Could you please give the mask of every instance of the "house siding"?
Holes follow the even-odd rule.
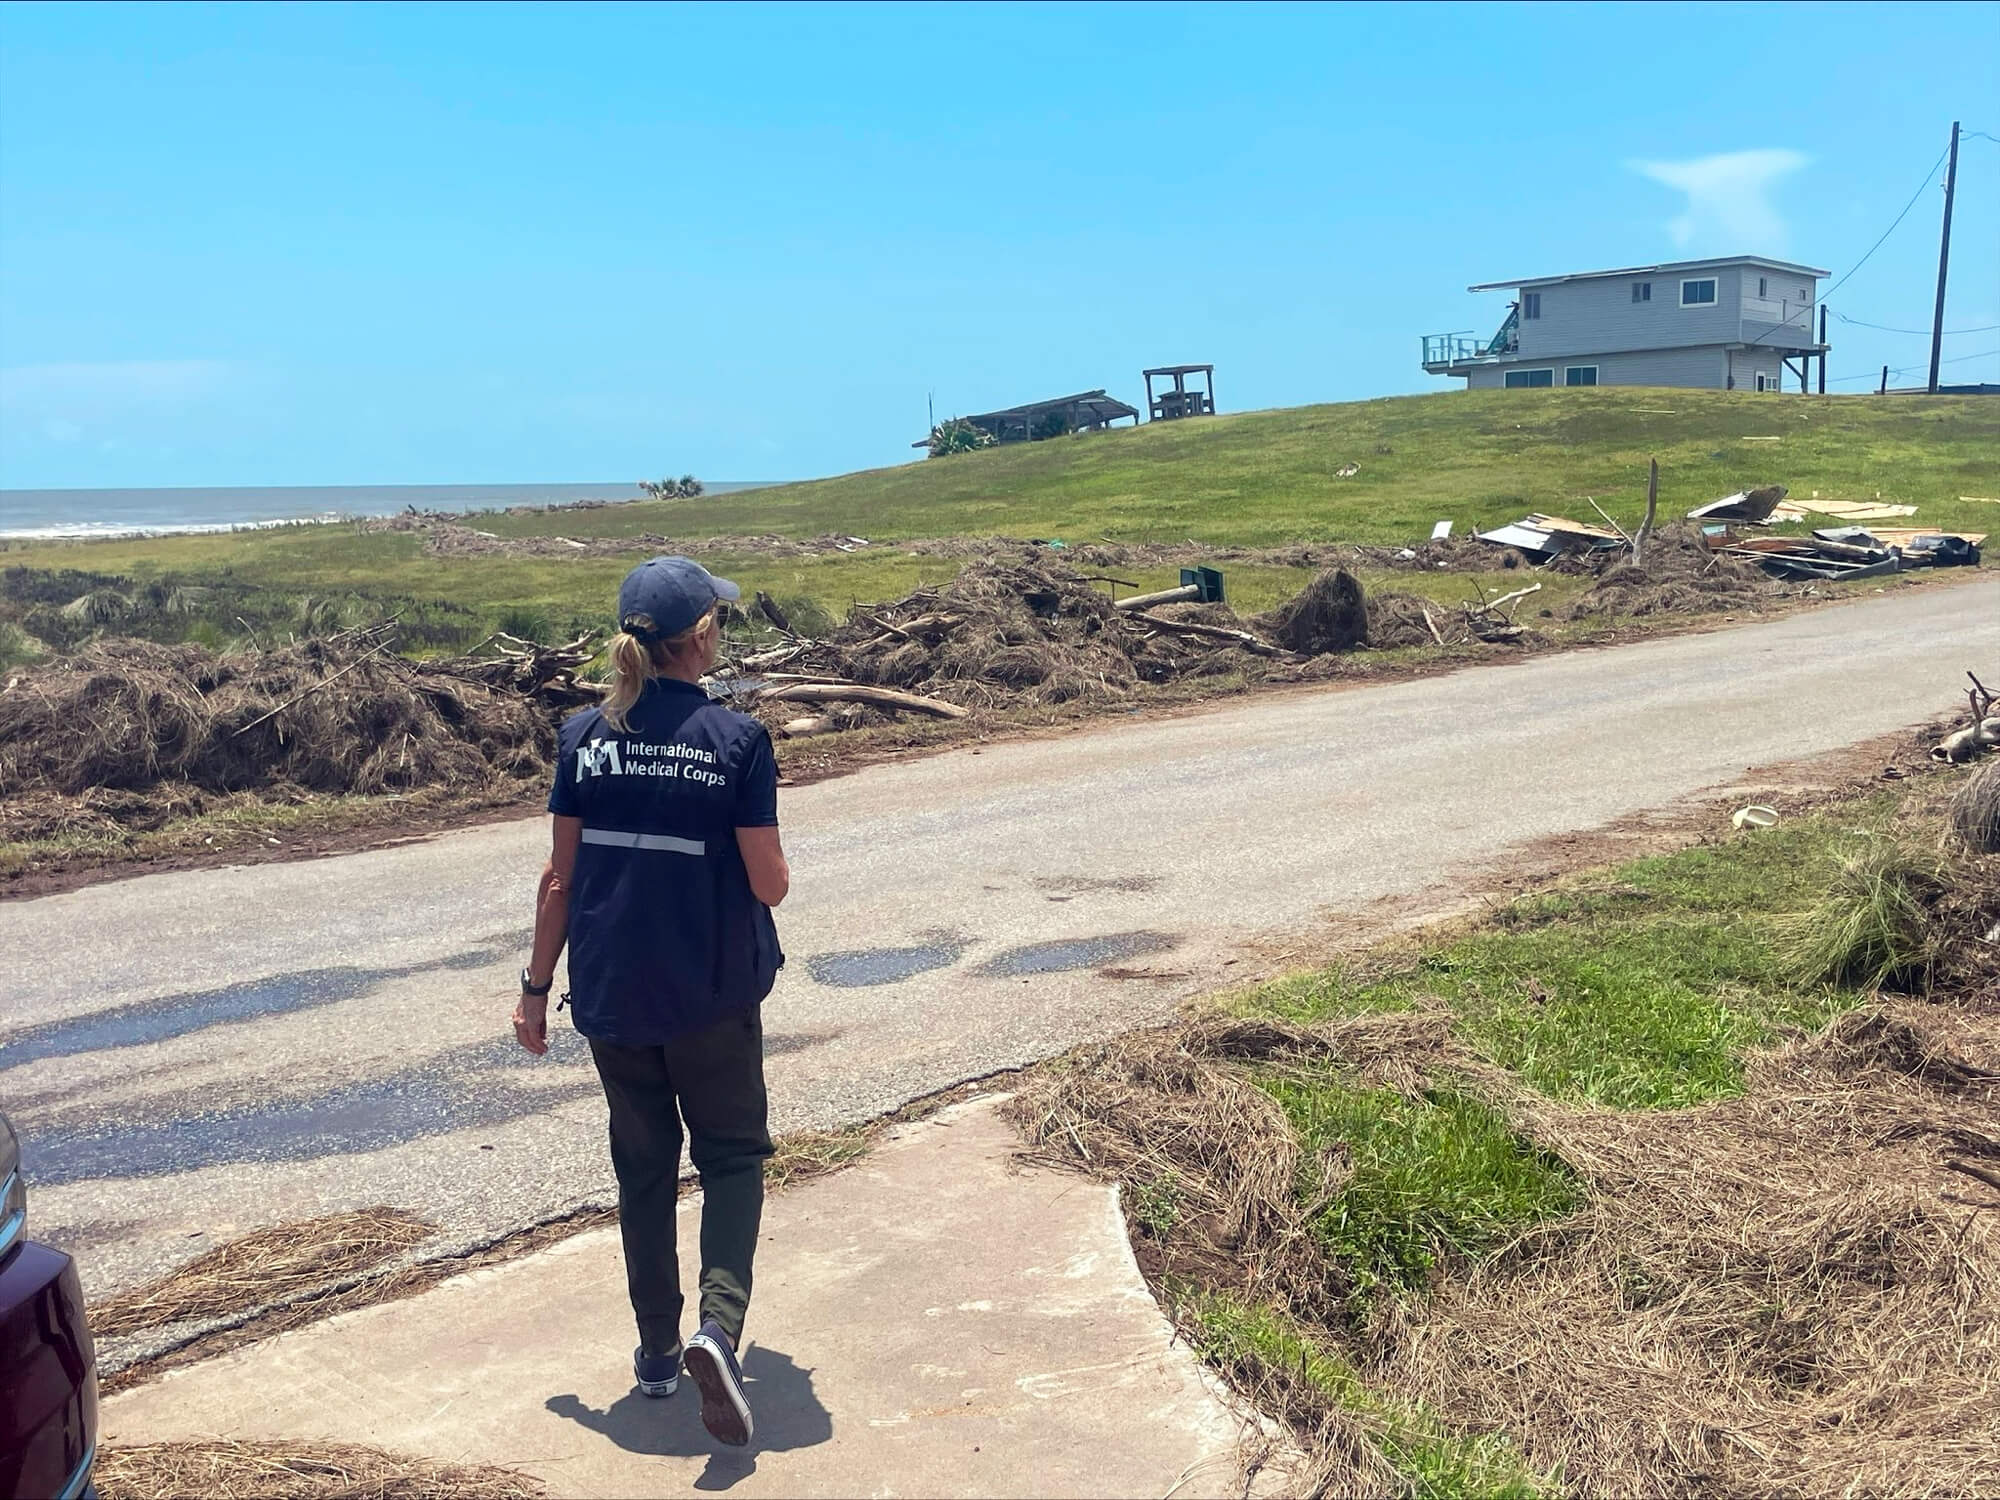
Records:
[[[1569,355],[1581,350],[1608,353],[1693,347],[1733,342],[1740,338],[1742,267],[1718,266],[1691,277],[1681,274],[1610,278],[1530,288],[1541,295],[1541,318],[1521,320],[1518,353],[1523,362]],[[1681,307],[1681,281],[1712,277],[1717,281],[1717,302],[1711,306]],[[1644,279],[1653,282],[1652,300],[1635,304],[1631,299],[1631,285]]]
[[[1782,377],[1782,355],[1769,345],[1727,350],[1726,363],[1733,378],[1735,389],[1754,392],[1756,388],[1756,375],[1762,372],[1767,378],[1767,387],[1772,390],[1787,389],[1777,383]],[[1788,388],[1796,392],[1797,388],[1795,383]]]
[[[1508,369],[1552,368],[1554,388],[1563,388],[1568,365],[1597,365],[1599,386],[1665,386],[1722,389],[1725,381],[1725,356],[1721,344],[1697,347],[1559,357],[1552,359],[1522,359],[1473,369],[1468,375],[1468,389],[1504,389]],[[1754,380],[1744,381],[1741,371],[1749,366],[1739,365],[1739,388],[1754,388]],[[1775,371],[1777,357],[1769,355],[1769,367]]]

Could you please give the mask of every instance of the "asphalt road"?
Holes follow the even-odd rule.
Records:
[[[1593,827],[1737,779],[1748,768],[1824,752],[1921,721],[1949,705],[1965,668],[2000,656],[2000,579],[1918,589],[1729,631],[1546,657],[1407,684],[1267,696],[1200,713],[897,763],[784,794],[781,810],[796,881],[779,923],[791,961],[766,1009],[776,1129],[862,1120],[934,1090],[1165,1015],[1185,996],[1269,966],[1287,938],[1412,898],[1548,835]],[[15,975],[0,1027],[0,1100],[24,1135],[34,1232],[76,1249],[93,1296],[156,1273],[209,1244],[263,1224],[377,1202],[419,1209],[469,1244],[609,1192],[602,1105],[578,1039],[563,1026],[547,1060],[518,1052],[507,1021],[547,830],[528,819],[336,859],[150,876],[0,907],[0,942]]]

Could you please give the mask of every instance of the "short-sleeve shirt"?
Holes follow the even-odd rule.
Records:
[[[584,823],[569,901],[569,974],[575,1025],[587,1037],[627,1045],[656,1045],[754,1007],[768,994],[783,960],[770,910],[754,897],[734,834],[737,828],[777,826],[776,765],[768,733],[756,720],[711,702],[699,687],[670,679],[652,679],[627,717],[627,731],[615,731],[597,709],[585,710],[563,723],[549,811]]]

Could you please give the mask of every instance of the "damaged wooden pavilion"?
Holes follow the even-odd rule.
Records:
[[[984,431],[1000,444],[1036,441],[1083,432],[1104,430],[1119,421],[1130,420],[1136,427],[1141,415],[1138,409],[1099,389],[1025,404],[995,411],[967,415],[956,419]],[[929,437],[913,442],[912,447],[923,448],[929,445]]]

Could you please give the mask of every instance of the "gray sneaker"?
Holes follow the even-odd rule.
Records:
[[[695,1381],[701,1392],[701,1418],[706,1429],[717,1441],[730,1446],[746,1446],[754,1433],[753,1417],[744,1391],[743,1377],[729,1336],[712,1320],[707,1320],[688,1341],[682,1363],[686,1373]]]

